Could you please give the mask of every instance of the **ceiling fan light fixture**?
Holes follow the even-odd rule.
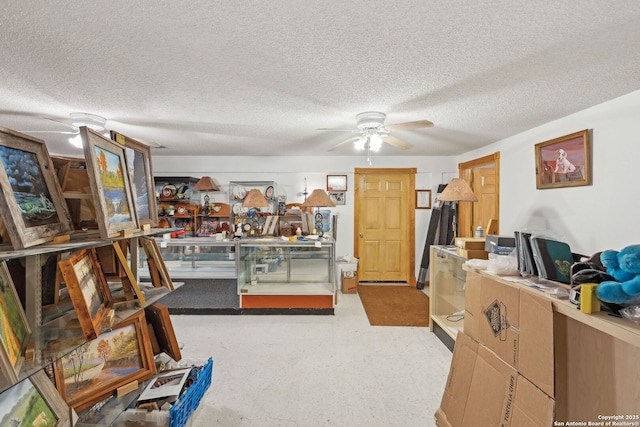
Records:
[[[70,144],[77,148],[82,148],[83,146],[82,139],[80,135],[80,133],[69,138],[68,140]]]
[[[357,150],[361,151],[365,149],[367,141],[367,137],[363,135],[354,142],[356,150]]]
[[[379,151],[382,145],[383,141],[381,135],[377,133],[374,133],[369,136],[369,147],[372,151],[376,152]]]

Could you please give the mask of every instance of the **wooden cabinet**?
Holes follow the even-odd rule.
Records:
[[[198,211],[200,203],[200,193],[192,189],[199,180],[193,177],[154,177],[155,189],[158,201],[158,226],[162,228],[179,228],[192,234],[198,229]]]

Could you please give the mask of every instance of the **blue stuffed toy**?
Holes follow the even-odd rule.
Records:
[[[640,245],[631,245],[624,248],[620,251],[610,250],[606,250],[601,253],[600,259],[608,274],[614,277],[616,281],[604,281],[599,284],[596,289],[596,296],[602,301],[621,305],[640,296]]]

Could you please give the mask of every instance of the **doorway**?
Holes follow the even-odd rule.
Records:
[[[499,201],[500,167],[500,151],[490,155],[459,164],[459,176],[469,184],[477,198],[479,202],[459,204],[458,235],[462,237],[473,237],[477,227],[481,226],[488,234],[487,228],[490,220],[494,220],[491,232],[493,234],[499,234],[499,219],[500,205]]]
[[[415,286],[415,180],[416,168],[355,168],[354,253],[359,260],[358,271],[359,281],[380,282],[405,282],[410,285]]]

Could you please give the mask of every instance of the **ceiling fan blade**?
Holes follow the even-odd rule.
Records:
[[[412,145],[391,135],[386,135],[383,137],[383,141],[395,147],[400,149],[405,150],[412,148]]]
[[[28,130],[26,131],[21,131],[19,132],[28,133],[54,133],[61,134],[76,135],[79,133],[78,131],[74,132],[69,131],[65,131],[45,130]]]
[[[357,137],[353,137],[346,140],[330,148],[328,151],[333,151],[357,140],[361,137],[359,136]]]
[[[325,128],[319,128],[315,130],[322,131],[327,131],[344,132],[357,133],[362,132],[358,129],[345,129]]]
[[[51,118],[46,117],[43,119],[55,122],[66,126],[76,130],[76,131],[78,130],[76,126],[74,126],[71,124],[58,120]]]
[[[412,129],[423,128],[434,127],[433,123],[427,120],[418,120],[420,121],[415,121],[395,124],[391,125],[386,125],[385,128],[390,131],[407,130]]]

